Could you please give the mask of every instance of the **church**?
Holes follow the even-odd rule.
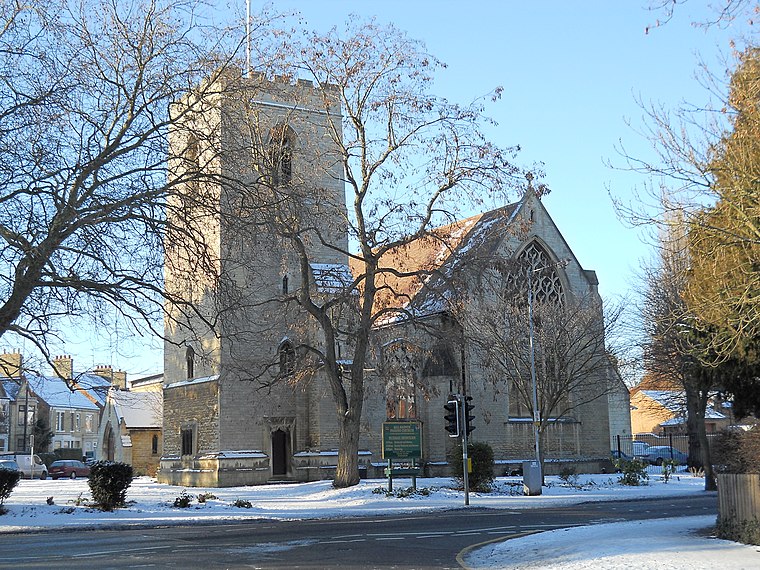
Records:
[[[348,290],[363,269],[350,252],[342,162],[331,142],[341,111],[338,101],[325,101],[330,89],[317,89],[308,81],[252,75],[219,78],[220,87],[186,114],[181,103],[172,111],[183,117],[169,135],[171,184],[179,190],[167,214],[180,229],[166,236],[165,285],[168,297],[164,355],[163,453],[157,478],[162,482],[186,486],[229,486],[284,481],[310,481],[334,477],[338,453],[336,406],[323,369],[305,346],[325,347],[325,337],[292,300],[294,291],[305,281],[326,303],[342,294],[344,308],[356,292]],[[383,477],[382,425],[389,420],[418,422],[422,435],[422,475],[450,475],[450,458],[457,441],[445,432],[444,405],[452,392],[471,396],[476,408],[472,439],[492,446],[499,475],[534,457],[534,422],[514,368],[491,357],[500,343],[527,336],[501,314],[504,294],[489,290],[490,279],[511,286],[514,298],[526,299],[515,275],[529,278],[528,296],[549,305],[582,306],[595,331],[604,327],[596,273],[582,268],[536,192],[529,190],[515,203],[443,226],[383,257],[382,264],[399,272],[387,273],[378,302],[398,309],[376,325],[366,373],[358,459],[361,476]],[[593,370],[574,373],[545,418],[542,435],[547,465],[571,464],[579,471],[599,471],[608,466],[612,438],[618,429],[631,431],[627,391],[606,352],[602,343],[586,350],[596,364]],[[308,265],[282,239],[286,220],[303,232]],[[330,345],[340,362],[351,363],[353,346],[350,337],[337,334]],[[510,301],[509,311],[527,316],[527,306]],[[248,191],[262,181],[266,190],[259,195]]]

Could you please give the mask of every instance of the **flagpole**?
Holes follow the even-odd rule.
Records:
[[[250,23],[251,17],[250,10],[251,12],[250,0],[246,0],[246,77],[251,78],[251,36]]]

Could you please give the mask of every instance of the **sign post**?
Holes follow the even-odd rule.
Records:
[[[389,479],[389,492],[393,491],[393,476],[410,476],[412,480],[412,486],[416,491],[416,478],[420,471],[415,462],[422,457],[422,436],[421,423],[416,421],[385,421],[382,427],[382,458],[388,461],[388,466],[385,471]],[[411,463],[411,467],[406,469],[393,468],[393,460],[399,460]]]

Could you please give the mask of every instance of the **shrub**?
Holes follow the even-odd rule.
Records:
[[[184,490],[183,490],[178,497],[174,499],[173,507],[178,508],[186,508],[190,507],[192,501],[192,497]]]
[[[621,474],[618,480],[621,484],[629,486],[638,486],[646,484],[648,480],[648,475],[646,470],[647,464],[637,459],[627,460],[620,459],[615,462],[616,467],[621,473]]]
[[[756,428],[745,432],[724,432],[717,437],[712,448],[712,457],[716,472],[741,474],[746,473],[760,473],[760,429]]]
[[[15,470],[0,468],[0,509],[8,497],[9,497],[21,478],[21,472]]]
[[[678,461],[671,459],[664,459],[662,463],[662,476],[665,483],[668,483],[673,474],[676,470],[677,466],[679,465]]]
[[[468,477],[470,488],[475,491],[482,492],[490,492],[494,478],[494,459],[492,447],[486,443],[476,442],[468,443],[468,455],[471,460],[472,466],[472,471]],[[461,446],[457,446],[452,455],[454,474],[458,481],[463,485],[463,463]]]
[[[576,470],[573,466],[565,466],[560,469],[559,477],[563,484],[567,486],[574,487],[578,486],[578,481],[579,477]]]
[[[211,492],[207,492],[205,493],[200,493],[197,498],[199,503],[206,503],[207,500],[211,500],[218,499],[218,497],[212,493]]]
[[[240,508],[252,508],[252,505],[250,501],[239,499],[238,499],[233,502],[233,506]]]
[[[760,520],[757,518],[742,521],[728,520],[719,521],[716,534],[719,538],[747,544],[760,545]]]
[[[124,463],[100,461],[92,465],[88,482],[94,503],[103,510],[111,511],[115,508],[125,505],[126,493],[133,479],[133,471],[132,466]]]

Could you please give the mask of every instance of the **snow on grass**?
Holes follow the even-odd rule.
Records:
[[[5,504],[7,514],[0,516],[0,532],[51,528],[183,524],[261,519],[287,520],[420,512],[463,507],[463,494],[449,478],[418,478],[418,488],[427,488],[431,492],[428,496],[417,495],[401,498],[372,491],[387,487],[387,480],[362,480],[359,485],[345,489],[334,489],[330,481],[227,488],[186,488],[161,484],[147,477],[137,477],[127,492],[128,507],[111,512],[102,512],[89,506],[91,501],[87,480],[22,480]],[[493,494],[470,493],[470,504],[475,507],[506,509],[521,509],[574,504],[581,502],[695,494],[702,492],[704,480],[681,474],[666,484],[658,477],[653,477],[648,486],[626,487],[619,484],[615,475],[588,475],[579,477],[577,486],[566,485],[557,477],[547,477],[548,485],[539,497],[524,497],[520,478],[498,478]],[[190,508],[174,508],[173,502],[184,490],[192,499]],[[410,479],[394,480],[394,490],[409,487]],[[251,508],[232,506],[237,500],[250,502]],[[198,494],[214,495],[203,504],[198,501]],[[52,497],[53,505],[47,505],[47,497]]]

